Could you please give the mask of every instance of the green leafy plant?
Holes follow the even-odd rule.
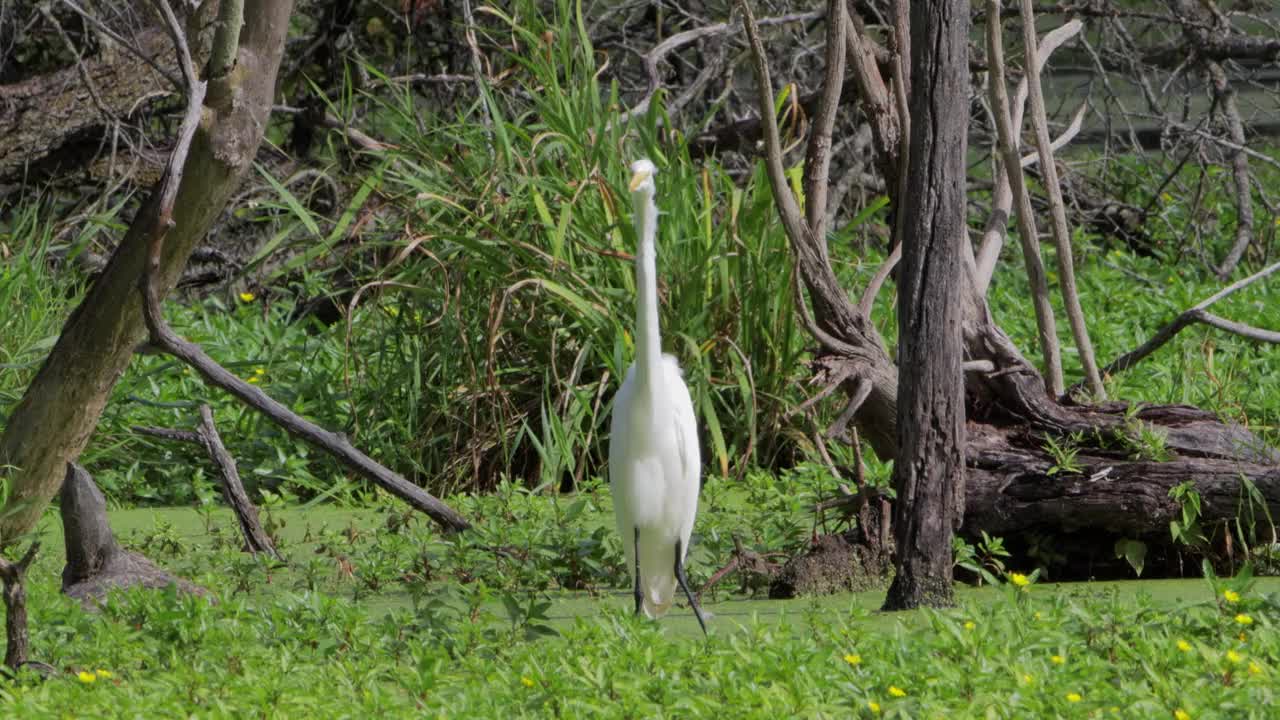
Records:
[[[1068,436],[1060,439],[1048,434],[1044,435],[1044,447],[1053,460],[1053,464],[1047,472],[1047,475],[1052,476],[1058,474],[1077,474],[1083,470],[1083,466],[1077,459],[1083,434],[1079,432],[1074,432]]]
[[[1174,541],[1190,546],[1199,546],[1206,542],[1199,520],[1201,513],[1201,497],[1195,486],[1194,481],[1189,480],[1172,487],[1169,492],[1169,497],[1179,504],[1179,518],[1170,522],[1170,532]]]
[[[1121,538],[1115,542],[1114,549],[1115,557],[1125,559],[1137,576],[1141,576],[1144,568],[1147,551],[1147,544],[1141,541],[1129,538]]]
[[[978,584],[1000,585],[1006,573],[1005,559],[1011,556],[1005,547],[1003,539],[999,537],[993,537],[982,531],[982,538],[976,546],[971,545],[958,536],[953,537],[953,564],[978,576]]]

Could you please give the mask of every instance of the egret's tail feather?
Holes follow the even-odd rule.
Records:
[[[653,619],[659,618],[666,614],[673,603],[676,586],[675,578],[671,576],[665,577],[649,577],[642,580],[643,599],[642,608],[646,616]]]

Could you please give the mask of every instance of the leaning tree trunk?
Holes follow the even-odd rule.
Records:
[[[0,510],[0,545],[7,544],[32,527],[62,483],[67,463],[75,460],[89,441],[112,388],[128,364],[138,342],[147,335],[138,285],[147,258],[148,244],[155,231],[161,199],[155,191],[139,212],[111,261],[64,326],[57,343],[8,420],[0,444],[0,466],[8,466],[11,491],[7,505]],[[292,8],[292,0],[245,0],[245,15],[249,20],[240,33],[234,68],[210,79],[202,118],[191,145],[174,206],[173,225],[166,235],[165,252],[154,279],[160,297],[170,292],[197,242],[204,236],[253,160],[268,121]]]
[[[965,186],[968,113],[955,110],[968,105],[967,38],[969,19],[967,0],[930,0],[911,3],[910,150],[907,160],[907,188],[902,208],[902,258],[899,276],[899,320],[898,451],[893,476],[897,497],[893,528],[897,550],[896,572],[883,607],[890,610],[949,605],[952,601],[951,538],[963,512],[964,472],[964,397],[961,368],[961,332],[962,244],[968,241],[965,232]]]

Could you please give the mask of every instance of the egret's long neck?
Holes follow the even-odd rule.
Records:
[[[653,199],[653,190],[632,193],[638,239],[638,250],[636,261],[637,306],[636,313],[636,340],[637,352],[636,363],[638,379],[647,379],[651,385],[661,378],[661,343],[659,327],[656,257],[656,239],[657,209]]]

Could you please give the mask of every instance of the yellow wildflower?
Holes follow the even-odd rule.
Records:
[[[888,691],[891,696],[899,698],[904,697],[907,695],[906,691],[896,686],[892,685],[888,687]]]
[[[1235,622],[1241,625],[1251,625],[1253,621],[1252,617],[1244,613],[1240,613],[1235,616]]]
[[[96,682],[98,676],[94,673],[83,671],[78,672],[78,678],[82,683],[89,684]]]
[[[1174,715],[1175,720],[1191,720],[1190,714],[1183,709],[1179,708],[1175,710]]]
[[[845,662],[852,666],[856,666],[860,664],[862,660],[859,654],[849,653],[851,654],[846,654],[843,658]]]
[[[1034,677],[1030,674],[1026,674],[1024,673],[1021,677],[1022,682],[1029,685],[1034,682]]]
[[[107,670],[103,669],[97,669],[96,672],[97,677],[104,679],[109,679],[113,677],[113,673]]]
[[[1083,698],[1079,693],[1073,692],[1068,692],[1065,696],[1068,701],[1072,703],[1076,703],[1080,702]]]
[[[1030,580],[1026,575],[1019,573],[1012,573],[1009,577],[1010,581],[1016,586],[1021,588],[1030,585]]]
[[[963,626],[965,630],[975,630],[976,624],[972,621],[966,621]]]
[[[256,296],[251,292],[239,292],[239,298],[242,302],[247,303],[252,302]]]
[[[521,682],[525,687],[530,688],[534,687],[534,681],[526,676],[521,676]]]
[[[1226,654],[1226,659],[1233,664],[1238,663],[1243,659],[1241,655],[1234,650],[1228,650]]]
[[[1033,618],[1038,621],[1042,619],[1042,613],[1039,611],[1035,611],[1033,615]]]
[[[876,701],[872,700],[867,703],[868,707],[872,713],[877,714],[881,713],[881,706]]]
[[[1240,600],[1240,596],[1237,592],[1229,589],[1223,591],[1223,596],[1226,602],[1232,604],[1236,603]]]
[[[1057,665],[1061,665],[1065,663],[1065,660],[1061,655],[1053,654],[1050,659],[1052,663]]]
[[[1186,640],[1179,639],[1176,644],[1179,651],[1183,652],[1187,652],[1191,650],[1191,646]]]
[[[256,375],[254,375],[247,378],[247,382],[252,383],[258,383],[260,378]]]
[[[1261,667],[1255,662],[1251,661],[1248,665],[1248,673],[1252,675],[1260,675],[1263,671]]]

